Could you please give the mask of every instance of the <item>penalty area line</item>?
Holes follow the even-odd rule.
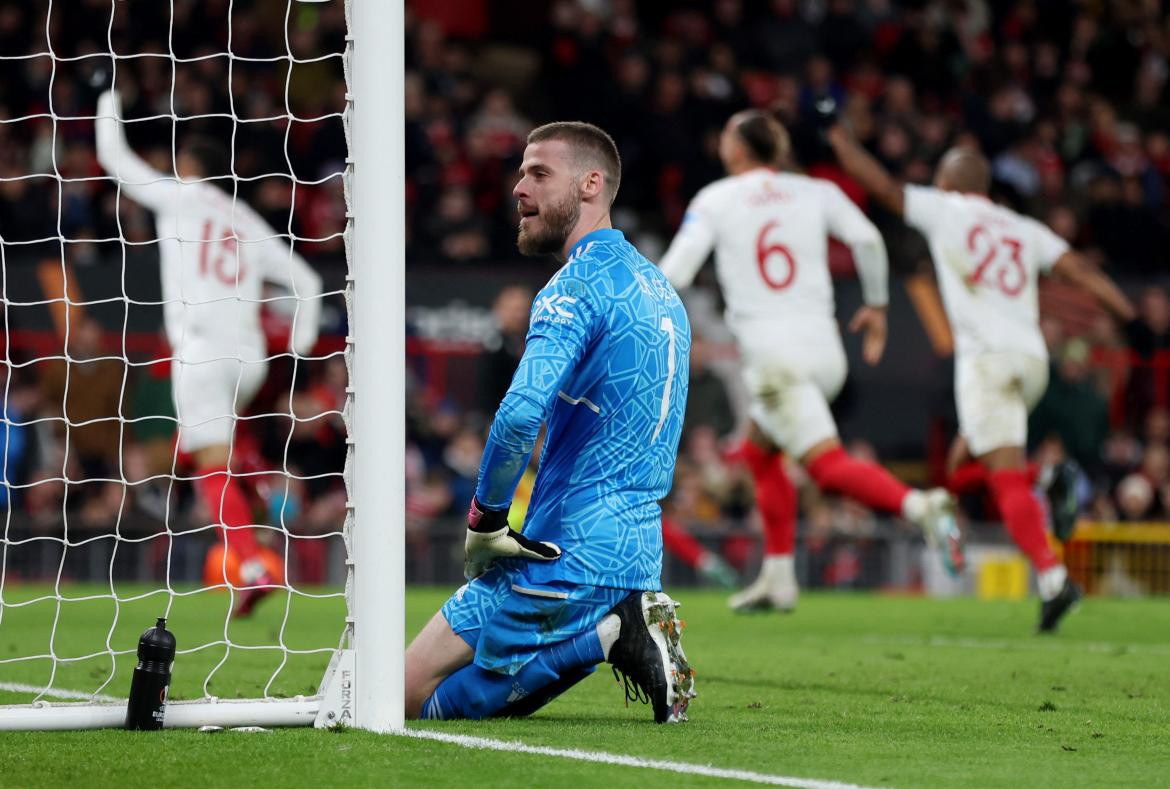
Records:
[[[691,775],[805,789],[873,789],[854,784],[836,781],[774,775],[745,770],[722,768],[706,765],[651,759],[613,753],[528,745],[522,742],[500,740],[421,729],[401,729],[392,733],[410,738],[436,741],[468,748],[530,754],[594,763],[656,770]]]
[[[46,689],[40,686],[20,683],[0,682],[0,691],[20,693],[33,693],[45,697],[63,700],[79,700],[83,701],[90,700],[100,702],[116,702],[125,700],[106,695],[66,689],[50,688]]]

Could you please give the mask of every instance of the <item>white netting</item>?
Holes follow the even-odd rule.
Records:
[[[343,0],[309,4],[286,0],[211,0],[55,2],[0,5],[0,244],[4,313],[2,477],[4,520],[0,548],[0,705],[67,698],[125,697],[139,633],[165,615],[180,644],[171,697],[270,698],[312,693],[346,628],[349,373],[346,314],[348,302],[347,25]],[[101,168],[94,140],[104,71],[119,94],[127,150],[161,176],[139,180],[133,167]],[[228,218],[221,228],[190,214],[193,197],[155,204],[159,189],[190,190],[174,180],[194,160],[220,192]],[[223,423],[230,458],[226,477],[210,461]],[[308,320],[321,326],[313,349],[289,347]],[[270,591],[247,619],[232,614],[258,588]],[[231,177],[211,179],[217,144],[227,151]],[[225,413],[207,411],[220,398],[230,405]],[[202,288],[215,277],[228,293]],[[240,524],[237,493],[250,517]],[[261,544],[259,554],[247,546],[249,533]]]

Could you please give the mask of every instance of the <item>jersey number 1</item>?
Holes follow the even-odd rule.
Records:
[[[779,221],[770,221],[762,227],[757,238],[757,262],[762,279],[769,288],[776,290],[783,290],[792,284],[796,271],[796,266],[793,256],[787,247],[779,243],[768,243],[767,237],[770,231],[779,225]],[[773,276],[774,266],[770,265],[771,261],[776,261],[783,265],[783,276],[777,278]]]
[[[653,444],[659,436],[669,413],[669,405],[676,368],[675,354],[676,350],[676,339],[673,321],[670,317],[663,317],[660,324],[660,330],[668,335],[667,375],[660,407],[660,416],[651,440]]]

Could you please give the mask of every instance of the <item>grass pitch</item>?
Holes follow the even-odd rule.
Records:
[[[446,732],[875,786],[1153,786],[1170,780],[1170,600],[1087,600],[1056,637],[1032,637],[1037,604],[806,593],[795,615],[732,616],[719,593],[676,589],[688,627],[683,642],[699,675],[690,724],[656,727],[646,707],[625,705],[607,667],[529,720],[413,724]],[[347,731],[284,730],[265,735],[103,731],[58,733],[0,733],[0,786],[241,786],[338,785],[519,786],[705,786],[732,782],[625,767],[588,764],[544,756],[467,750],[452,745]],[[114,606],[98,602],[66,605],[53,647],[58,656],[103,650]],[[211,683],[212,692],[224,696],[257,694],[281,663],[275,652],[233,649]],[[283,639],[292,647],[331,646],[339,633],[341,602],[294,600]],[[183,600],[170,619],[181,647],[223,639],[225,597],[209,595]],[[6,608],[0,626],[0,658],[48,650],[46,612]],[[285,602],[269,599],[251,620],[230,625],[230,641],[243,645],[273,643],[279,637]],[[203,677],[226,654],[220,645],[178,658],[173,693],[188,698],[201,696]],[[291,659],[273,679],[273,693],[309,693],[320,678],[324,655]],[[139,632],[153,622],[159,600],[123,604],[111,644],[132,649]],[[110,673],[110,659],[103,656],[57,671],[56,687],[91,691]],[[445,597],[445,590],[411,589],[408,596],[408,628],[415,633]],[[44,684],[49,663],[0,663],[0,683]],[[121,660],[105,694],[125,695],[131,665]],[[0,693],[0,704],[26,701],[28,694]],[[6,601],[24,592],[6,588]]]

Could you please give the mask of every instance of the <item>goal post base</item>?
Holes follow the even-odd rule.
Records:
[[[195,728],[208,725],[229,728],[244,726],[277,727],[312,726],[321,707],[321,697],[315,696],[265,700],[208,700],[167,702],[164,721],[164,728]],[[44,703],[29,705],[0,706],[0,731],[38,731],[120,728],[125,725],[126,703],[80,703]]]

